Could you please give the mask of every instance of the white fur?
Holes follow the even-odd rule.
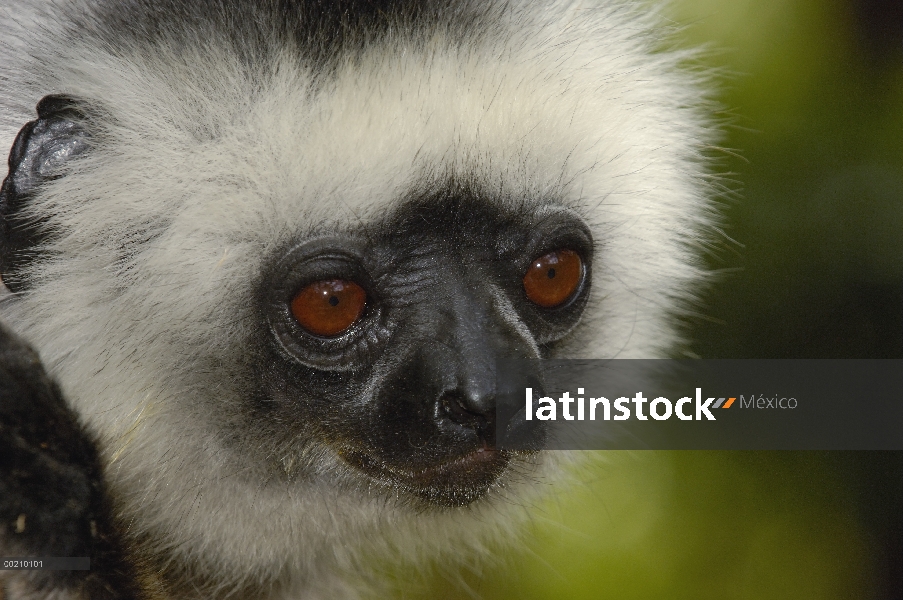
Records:
[[[510,198],[560,198],[590,223],[597,246],[591,309],[563,355],[589,357],[659,357],[675,346],[674,315],[686,306],[700,277],[693,248],[710,218],[701,150],[709,138],[697,77],[682,66],[687,56],[658,49],[657,19],[617,1],[512,2],[498,18],[498,35],[459,48],[439,31],[400,32],[355,60],[346,60],[323,88],[289,56],[262,65],[254,82],[224,53],[111,55],[96,47],[59,47],[51,33],[56,25],[28,2],[6,9],[21,18],[0,49],[0,147],[9,148],[16,131],[33,116],[33,105],[44,95],[61,92],[100,103],[113,118],[98,123],[92,149],[72,164],[68,175],[44,187],[30,209],[64,232],[47,247],[49,259],[34,267],[35,289],[2,305],[3,317],[36,347],[72,405],[101,440],[109,480],[135,535],[152,535],[160,549],[199,559],[229,587],[233,578],[286,581],[291,594],[352,594],[334,573],[353,572],[362,555],[460,554],[464,545],[478,552],[492,537],[507,538],[534,500],[546,494],[557,467],[548,463],[526,477],[511,476],[487,499],[465,509],[415,515],[379,489],[336,487],[336,480],[359,481],[335,457],[321,457],[322,470],[288,483],[260,480],[254,465],[226,450],[207,413],[212,406],[238,403],[230,375],[241,370],[239,354],[250,331],[249,297],[264,258],[289,239],[380,218],[421,182],[462,176]],[[138,249],[128,266],[115,262],[123,245]]]

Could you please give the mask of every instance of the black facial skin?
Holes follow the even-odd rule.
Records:
[[[571,212],[552,206],[529,205],[506,209],[499,203],[461,189],[412,200],[378,226],[340,236],[302,241],[281,256],[263,282],[261,296],[272,344],[261,369],[264,401],[256,403],[255,417],[287,424],[301,437],[317,440],[374,481],[432,505],[463,506],[481,497],[499,478],[516,452],[497,448],[496,397],[504,390],[541,389],[541,383],[532,375],[516,376],[517,381],[497,381],[497,361],[507,358],[539,358],[577,323],[587,300],[592,259],[592,239],[586,226]],[[292,298],[307,284],[324,279],[350,279],[365,289],[368,299],[364,314],[352,327],[330,339],[313,335],[298,324],[289,308]],[[569,302],[550,310],[528,301],[521,281],[532,259],[563,247],[578,252],[585,266],[583,280]],[[502,427],[534,428],[521,434],[541,442],[543,432],[538,424],[507,421]]]

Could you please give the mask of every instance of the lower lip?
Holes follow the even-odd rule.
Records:
[[[446,462],[414,471],[391,466],[358,452],[349,453],[345,455],[347,461],[369,474],[376,475],[381,479],[389,478],[399,483],[419,488],[438,486],[440,487],[465,486],[474,484],[488,487],[507,465],[509,458],[506,453],[490,448],[480,448],[465,455]]]

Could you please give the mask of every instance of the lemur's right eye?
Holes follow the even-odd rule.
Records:
[[[335,279],[312,282],[297,293],[291,303],[291,312],[300,325],[314,335],[325,337],[336,336],[352,326],[363,314],[367,301],[367,294],[360,285],[348,280]]]

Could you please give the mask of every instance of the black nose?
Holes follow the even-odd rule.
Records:
[[[525,373],[522,369],[510,377],[500,369],[502,362],[511,359],[536,359],[537,350],[534,341],[527,330],[512,323],[511,316],[501,311],[496,293],[484,281],[491,279],[488,274],[476,268],[463,272],[457,269],[449,269],[447,276],[437,287],[435,301],[422,306],[418,312],[422,322],[430,324],[420,341],[416,358],[427,382],[432,382],[435,395],[431,395],[431,412],[439,429],[453,435],[459,440],[476,437],[486,447],[497,447],[497,432],[505,429],[512,414],[503,420],[498,411],[499,396],[512,386],[520,389],[521,396],[525,388],[520,385]]]

